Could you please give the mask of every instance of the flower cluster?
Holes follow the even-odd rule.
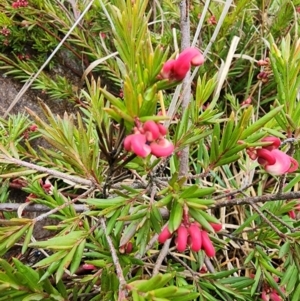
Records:
[[[12,6],[14,8],[27,7],[28,5],[28,1],[24,0],[18,0],[14,2],[13,1]]]
[[[176,232],[176,237],[175,241],[178,252],[184,252],[189,244],[191,250],[197,252],[201,250],[205,252],[208,257],[212,257],[215,256],[215,249],[210,239],[206,230],[202,229],[198,223],[195,222],[191,223],[182,223],[175,232]],[[172,234],[167,225],[159,235],[158,240],[160,243],[164,243],[168,239],[172,237]],[[211,225],[216,232],[222,230],[222,224],[217,224],[211,223]]]
[[[162,69],[160,73],[160,77],[164,79],[168,79],[174,81],[180,81],[184,79],[186,75],[189,71],[192,65],[193,66],[199,66],[203,64],[204,62],[204,58],[202,54],[197,48],[189,47],[182,51],[177,58],[178,59],[168,61],[164,64]]]
[[[298,169],[298,163],[295,159],[283,152],[278,149],[281,143],[277,137],[269,136],[271,137],[266,137],[261,140],[262,142],[266,142],[271,143],[259,149],[249,148],[247,150],[249,157],[254,160],[257,159],[258,163],[265,169],[265,171],[273,175],[281,175],[293,172]]]
[[[8,27],[4,27],[0,30],[0,34],[6,37],[10,35],[11,32],[10,29],[6,28]]]
[[[277,291],[273,288],[271,288],[268,284],[264,284],[263,287],[262,293],[261,295],[261,299],[264,301],[281,301],[283,300],[279,295]],[[280,280],[276,277],[274,277],[274,281],[277,282]],[[282,287],[281,290],[284,294],[285,291]]]
[[[134,133],[127,136],[124,141],[124,147],[126,151],[129,151],[134,153],[138,156],[143,158],[151,154],[157,157],[166,157],[171,155],[174,149],[174,145],[164,137],[167,133],[167,129],[161,124],[157,123],[153,121],[146,121],[143,125],[139,125],[134,128]]]

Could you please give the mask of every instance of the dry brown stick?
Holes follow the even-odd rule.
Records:
[[[265,217],[265,216],[261,211],[259,207],[254,203],[253,202],[251,203],[250,204],[260,217],[279,235],[279,237],[284,238],[286,237],[284,233],[283,233],[269,221],[269,219]]]
[[[45,218],[52,214],[53,214],[61,210],[70,205],[71,205],[77,201],[79,200],[77,199],[83,198],[87,196],[95,190],[95,189],[93,186],[86,191],[77,197],[69,201],[64,204],[53,209],[35,218],[34,221],[36,222],[40,221]]]
[[[51,169],[31,163],[7,156],[3,154],[0,155],[0,160],[5,163],[10,163],[21,166],[26,167],[32,170],[34,170],[51,175],[57,178],[64,179],[73,182],[77,184],[83,185],[91,187],[95,187],[96,183],[92,180],[88,180],[77,176],[68,175],[68,174]]]
[[[158,274],[162,263],[169,251],[170,244],[172,240],[172,238],[169,238],[164,244],[162,248],[155,264],[153,269],[152,276],[154,276]]]
[[[237,199],[239,198],[232,199],[228,199],[220,201],[217,201],[214,206],[214,208],[228,207],[237,205],[241,205],[255,203],[261,202],[264,203],[270,201],[285,200],[289,200],[296,199],[300,198],[300,191],[296,191],[298,192],[291,192],[275,194],[268,194],[260,196],[252,197],[248,197]]]
[[[123,274],[123,271],[120,264],[117,254],[116,250],[110,237],[107,233],[107,230],[105,220],[106,219],[102,218],[100,220],[107,242],[108,242],[112,257],[114,265],[116,270],[117,276],[119,280],[119,296],[118,301],[125,300],[127,293],[125,288],[127,284]]]

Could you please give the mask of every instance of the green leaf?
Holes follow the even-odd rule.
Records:
[[[61,279],[65,271],[65,269],[67,269],[72,261],[75,253],[78,246],[76,244],[61,261],[59,266],[56,272],[56,278],[55,276],[56,282],[57,284]]]
[[[279,106],[270,110],[268,113],[259,119],[253,124],[248,127],[248,128],[244,130],[241,136],[241,139],[247,139],[248,136],[250,136],[255,133],[260,129],[268,122],[278,114],[283,108],[283,106]]]
[[[39,284],[38,286],[39,277],[38,273],[34,270],[20,262],[18,259],[14,258],[13,257],[13,261],[19,273],[19,275],[23,284],[27,285],[30,289],[31,291],[36,292],[40,291],[41,288]]]
[[[84,199],[80,199],[78,200],[82,202],[96,207],[97,208],[103,209],[108,208],[112,206],[120,206],[125,205],[125,204],[127,200],[126,198],[119,196],[118,197],[106,199],[98,199],[92,198]]]
[[[78,246],[72,259],[72,261],[70,267],[70,273],[73,274],[76,272],[82,260],[84,250],[86,242],[85,238]]]
[[[23,243],[22,249],[22,253],[23,255],[26,251],[28,247],[28,245],[32,237],[32,235],[34,228],[34,223],[31,225],[30,226],[27,232]]]
[[[85,231],[73,231],[63,236],[58,236],[48,239],[50,240],[35,242],[28,245],[31,247],[35,247],[49,249],[54,249],[59,250],[70,249],[87,234],[86,233]]]
[[[39,293],[34,293],[36,294],[31,294],[26,297],[23,299],[21,300],[24,301],[28,301],[41,300],[45,299],[45,294]]]
[[[173,205],[171,209],[168,227],[171,233],[175,231],[178,228],[182,221],[183,209],[183,207],[178,201],[174,200]]]

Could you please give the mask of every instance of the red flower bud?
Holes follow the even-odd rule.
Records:
[[[125,253],[128,254],[132,252],[133,246],[132,242],[128,242],[125,247]]]
[[[84,270],[95,270],[96,268],[94,265],[90,264],[83,264],[82,267]]]
[[[275,290],[271,290],[273,291],[269,294],[270,298],[271,301],[282,301],[282,300],[281,298]]]
[[[172,234],[169,230],[168,227],[169,226],[166,226],[159,235],[158,238],[159,243],[165,243],[167,239],[168,240],[170,237],[171,239]]]
[[[281,143],[280,139],[276,137],[272,136],[269,136],[264,138],[260,141],[265,142],[270,142],[270,145],[262,147],[265,149],[271,150],[276,149],[278,149]]]
[[[189,226],[188,230],[190,237],[190,246],[193,251],[198,252],[200,249],[201,251],[202,243],[202,238],[201,231],[198,225],[194,223]]]
[[[212,257],[215,256],[215,249],[209,237],[207,232],[204,230],[201,231],[202,239],[202,248],[205,252],[208,257]]]
[[[296,219],[296,215],[294,210],[289,211],[288,213],[290,217],[290,218],[295,219]]]
[[[210,224],[216,233],[217,232],[218,232],[222,230],[222,224],[212,223],[210,223]]]
[[[176,242],[177,250],[180,252],[184,252],[186,248],[187,244],[188,236],[188,232],[187,228],[183,225],[180,225],[178,229],[177,230],[177,238]]]

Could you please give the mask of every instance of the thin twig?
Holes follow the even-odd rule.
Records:
[[[285,234],[283,233],[269,221],[269,219],[265,217],[265,215],[263,214],[258,206],[252,202],[251,204],[250,202],[250,204],[260,217],[279,235],[279,237],[284,238],[285,238]]]
[[[283,221],[283,220],[279,218],[271,212],[269,210],[265,209],[263,209],[263,211],[270,215],[272,218],[276,220],[287,228],[290,229],[291,232],[296,232],[294,227],[292,227],[288,224]]]
[[[162,263],[169,251],[170,244],[172,240],[172,238],[169,238],[164,244],[162,248],[155,264],[153,269],[152,276],[154,276],[159,273],[160,268]]]
[[[193,277],[197,277],[197,279],[200,275],[200,273],[196,272],[192,269],[190,268],[188,264],[187,264],[177,256],[176,257],[175,253],[169,251],[168,254],[174,258],[174,260],[178,262],[183,266],[191,273]]]
[[[95,189],[96,188],[92,187],[90,188],[82,194],[66,203],[51,210],[35,218],[34,221],[36,222],[40,221],[45,218],[52,214],[53,214],[61,210],[70,205],[71,205],[77,201],[79,200],[77,199],[83,198],[87,196],[95,190]]]
[[[81,178],[77,176],[73,176],[51,169],[44,167],[18,159],[6,156],[7,155],[1,154],[0,157],[0,161],[2,161],[2,163],[11,163],[25,167],[34,170],[51,175],[55,176],[54,177],[67,180],[77,184],[83,185],[91,187],[96,187],[96,183],[94,181]]]
[[[124,299],[127,294],[127,293],[125,290],[126,285],[126,281],[123,274],[123,271],[120,264],[117,254],[116,250],[110,237],[107,233],[107,229],[104,217],[100,218],[102,227],[103,228],[106,239],[109,245],[113,261],[119,281],[119,296],[118,300],[120,301]]]
[[[93,4],[94,0],[91,0],[85,9],[75,22],[68,32],[49,56],[48,58],[36,73],[29,78],[24,85],[8,108],[5,112],[2,118],[6,118],[10,112],[16,104],[29,88],[34,81],[36,80],[39,75],[52,59],[57,52],[65,42],[72,32],[82,19],[83,17]]]
[[[261,202],[264,203],[270,201],[285,200],[289,200],[296,199],[300,198],[300,191],[296,191],[298,192],[291,192],[276,194],[269,194],[261,196],[253,197],[248,197],[237,199],[238,198],[232,199],[228,199],[216,202],[214,206],[214,208],[228,207],[231,206],[249,204]]]

